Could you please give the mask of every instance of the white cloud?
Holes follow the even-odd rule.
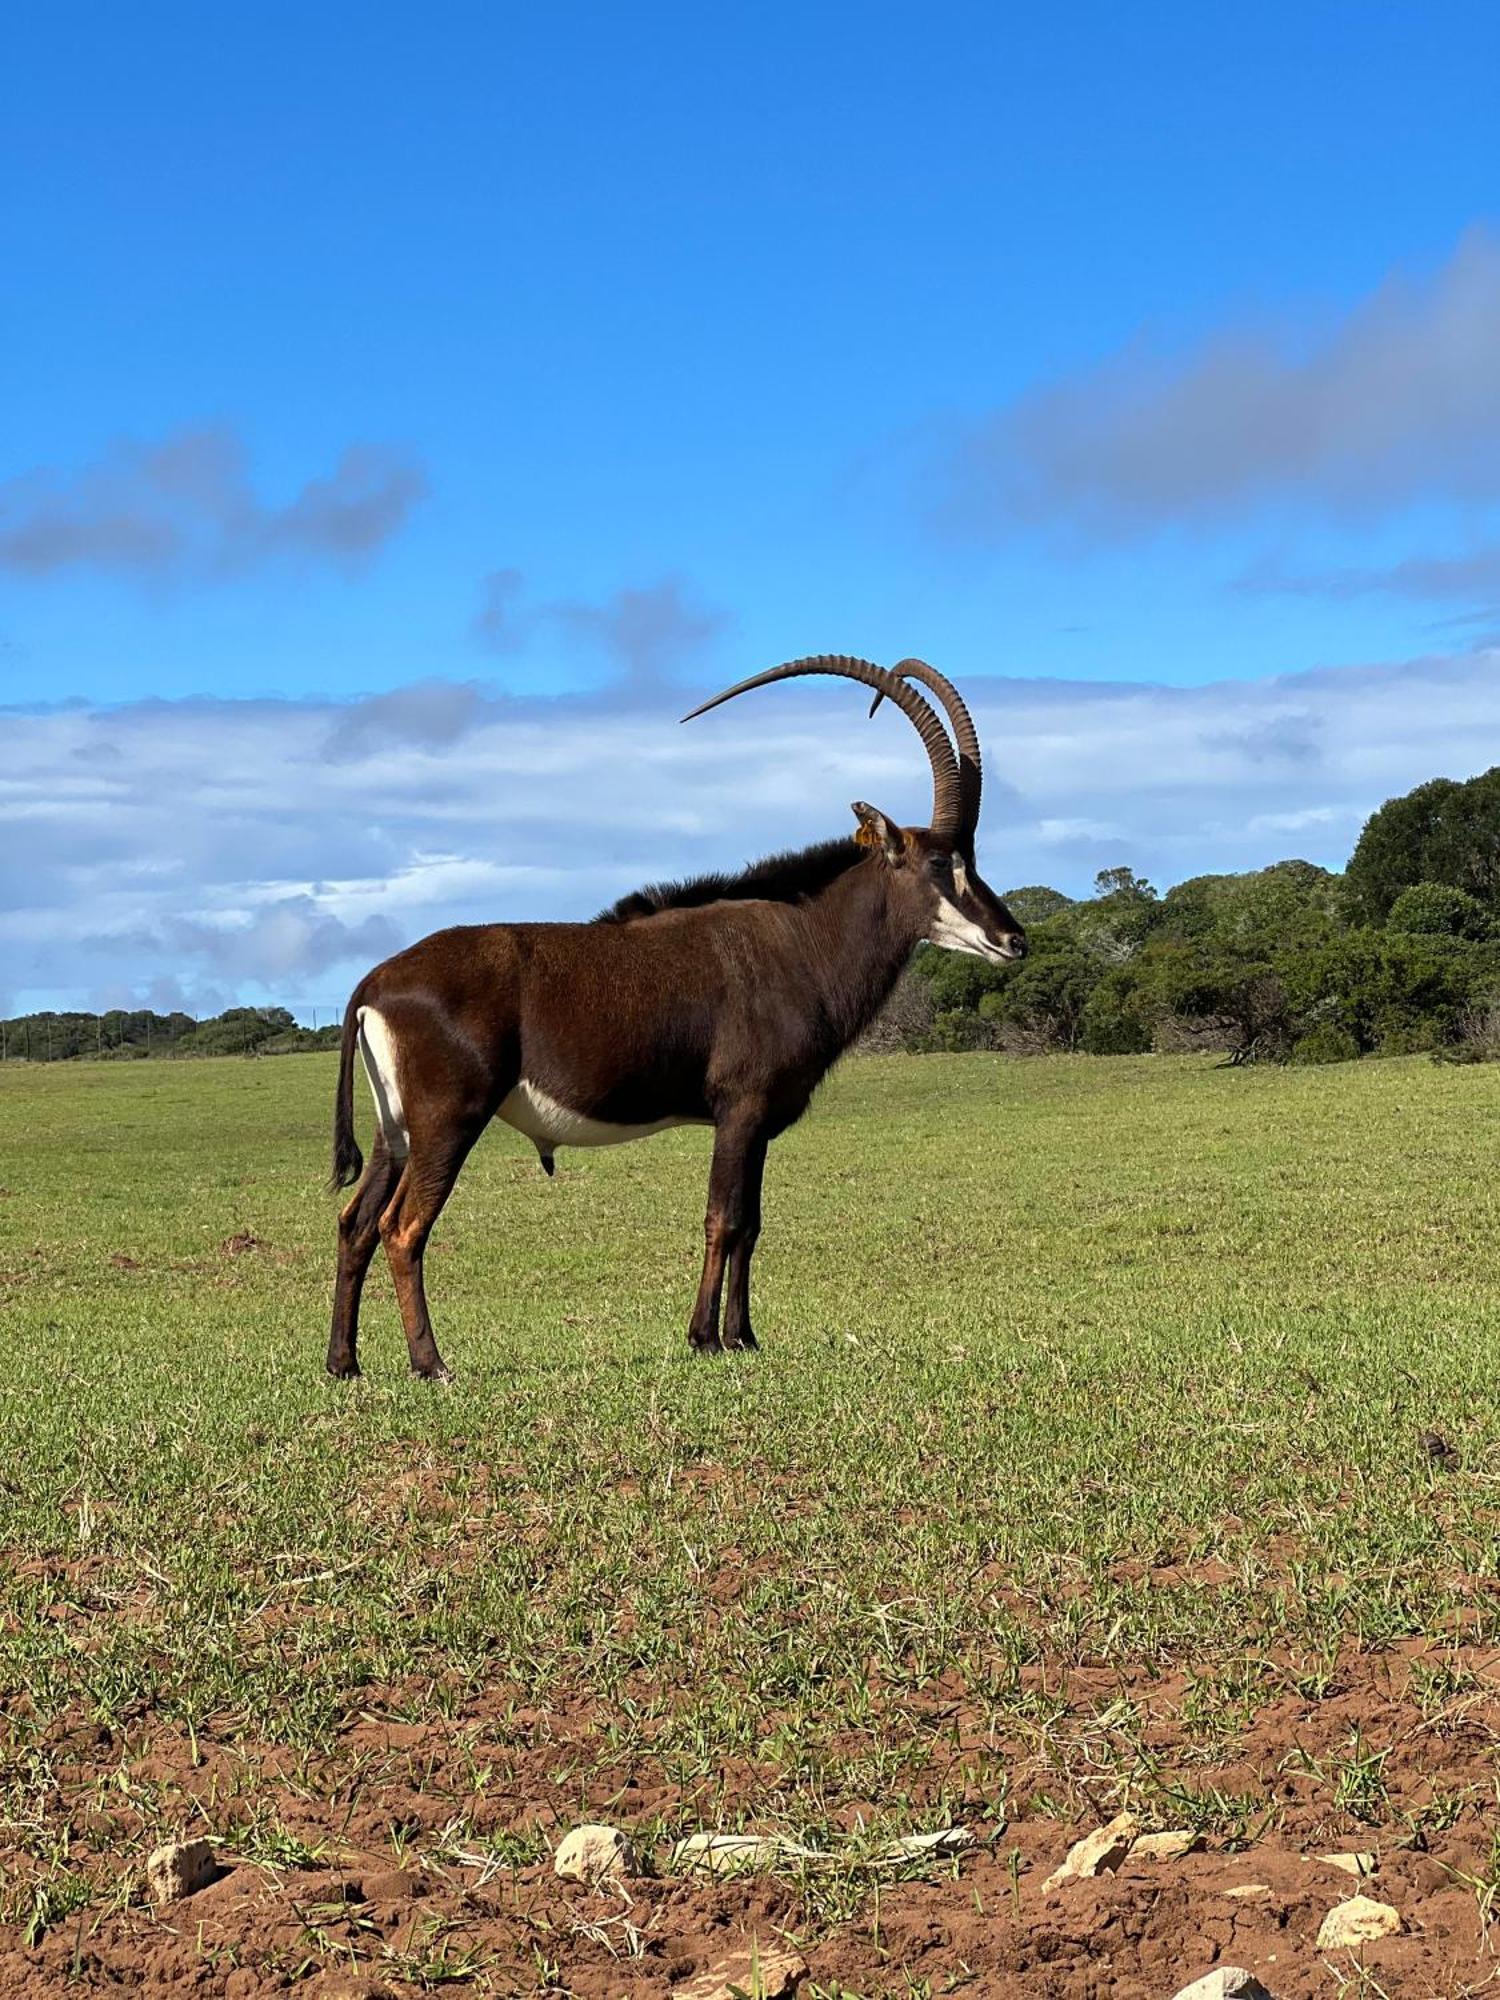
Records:
[[[1425,282],[1396,273],[1314,338],[1260,324],[1227,325],[1183,355],[1167,356],[1140,345],[1040,387],[969,427],[948,465],[946,519],[962,532],[993,533],[1022,522],[1058,522],[1102,538],[1128,536],[1173,524],[1212,525],[1291,497],[1337,518],[1366,519],[1433,498],[1486,505],[1500,499],[1500,238],[1477,228],[1461,239],[1447,265]],[[1398,576],[1392,587],[1468,595],[1475,579],[1441,560]]]
[[[1299,833],[1315,829],[1330,828],[1357,817],[1353,808],[1347,808],[1342,811],[1330,806],[1317,806],[1299,810],[1255,814],[1247,824],[1247,831],[1252,834],[1267,833]]]
[[[1104,822],[1082,817],[1063,817],[1059,818],[1044,818],[1037,822],[1035,831],[1036,839],[1045,846],[1068,846],[1121,838],[1120,829]]]
[[[474,687],[450,704],[442,692],[401,690],[366,703],[204,700],[7,713],[0,785],[0,1004],[128,1002],[167,992],[208,1007],[230,995],[334,1005],[371,961],[449,922],[584,917],[640,882],[722,866],[849,828],[848,801],[865,796],[906,820],[925,820],[930,796],[922,751],[902,717],[888,710],[868,723],[856,689],[815,683],[761,692],[682,729],[675,718],[691,697],[513,699]],[[1208,870],[1254,867],[1293,853],[1340,866],[1365,816],[1385,798],[1435,774],[1466,775],[1493,762],[1500,739],[1500,649],[1400,663],[1194,688],[962,678],[989,752],[980,864],[997,887],[1044,880],[1081,892],[1097,868],[1128,862],[1160,884]],[[393,726],[402,713],[441,713],[443,728],[403,746]]]
[[[247,448],[237,431],[223,426],[181,431],[154,442],[122,440],[90,464],[68,473],[46,466],[0,483],[0,569],[35,577],[65,569],[90,568],[159,581],[230,576],[280,562],[354,566],[398,532],[425,490],[425,476],[413,461],[386,448],[357,443],[344,450],[330,474],[307,480],[291,498],[279,503],[263,502],[250,481]]]

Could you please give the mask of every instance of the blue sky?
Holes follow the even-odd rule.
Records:
[[[7,37],[12,93],[0,138],[5,423],[0,429],[0,673],[17,755],[0,810],[20,831],[0,869],[0,1003],[339,994],[375,948],[461,915],[584,915],[637,871],[692,868],[833,829],[887,768],[896,810],[921,810],[907,744],[832,695],[765,695],[768,712],[673,735],[680,696],[805,651],[921,652],[975,692],[1005,784],[980,850],[998,883],[1044,876],[1074,890],[1121,857],[1179,875],[1303,853],[1337,863],[1385,788],[1496,761],[1491,679],[1500,624],[1500,202],[1493,110],[1500,18],[1489,6],[743,8],[187,7],[25,9]],[[1102,798],[1093,731],[1127,699],[1151,715],[1126,796]],[[567,787],[550,791],[513,753],[532,731],[566,748]],[[638,796],[624,754],[698,801]],[[1224,715],[1242,718],[1243,755],[1223,768]],[[203,774],[235,767],[232,799]]]

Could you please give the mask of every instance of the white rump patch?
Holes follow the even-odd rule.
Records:
[[[409,1136],[400,1090],[395,1042],[385,1017],[375,1007],[365,1006],[358,1010],[360,1049],[376,1112],[387,1147],[394,1157],[405,1158],[409,1151]]]
[[[533,1141],[544,1154],[559,1146],[588,1147],[626,1143],[684,1124],[710,1122],[706,1120],[671,1118],[635,1125],[600,1122],[572,1110],[523,1078],[500,1105],[497,1116]]]

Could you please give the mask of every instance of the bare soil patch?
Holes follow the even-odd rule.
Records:
[[[845,1807],[851,1865],[722,1881],[649,1875],[597,1892],[554,1878],[549,1850],[581,1815],[623,1826],[664,1867],[667,1830],[726,1824],[764,1796],[764,1770],[724,1770],[712,1790],[676,1786],[650,1754],[612,1755],[605,1733],[614,1717],[582,1693],[558,1706],[529,1705],[522,1687],[495,1687],[450,1720],[420,1720],[430,1686],[370,1690],[333,1747],[319,1756],[243,1739],[231,1718],[193,1738],[142,1718],[119,1736],[75,1716],[39,1731],[72,1861],[96,1886],[91,1904],[34,1931],[0,1937],[0,1991],[21,1997],[86,1992],[249,1996],[290,1990],[371,2000],[466,1984],[478,1992],[669,1996],[749,1944],[795,1946],[808,1966],[798,1990],[810,1995],[968,1992],[1030,2000],[1160,2000],[1217,1963],[1250,1967],[1280,2000],[1328,1994],[1363,1966],[1371,1992],[1461,1995],[1487,1987],[1494,1969],[1487,1923],[1497,1880],[1491,1828],[1500,1722],[1500,1653],[1485,1647],[1413,1645],[1339,1660],[1308,1693],[1292,1685],[1257,1708],[1227,1753],[1208,1755],[1181,1718],[1189,1677],[1075,1669],[1051,1677],[1067,1706],[1045,1744],[977,1729],[961,1689],[935,1689],[924,1707],[932,1752],[913,1789],[914,1808],[955,1811],[979,1838],[967,1855],[906,1880],[881,1879],[858,1865],[860,1811]],[[1153,1759],[1154,1819],[1176,1792],[1185,1814],[1213,1796],[1259,1801],[1240,1833],[1207,1832],[1198,1851],[1166,1861],[1129,1858],[1115,1873],[1042,1891],[1068,1846],[1121,1802],[1117,1775],[1090,1777],[1123,1700],[1144,1718],[1137,1738]],[[187,1901],[152,1909],[140,1873],[166,1810],[181,1833],[214,1837],[223,1875]],[[1314,1946],[1323,1917],[1356,1888],[1399,1909],[1404,1930],[1334,1964]],[[1070,1821],[1041,1806],[1061,1767],[1073,1772],[1077,1816]],[[1317,1856],[1339,1850],[1374,1853],[1374,1873],[1359,1883]],[[999,1774],[1010,1780],[1006,1815],[995,1812]]]

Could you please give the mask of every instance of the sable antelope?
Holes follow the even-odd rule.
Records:
[[[983,773],[974,722],[952,684],[922,661],[906,660],[890,671],[851,656],[816,656],[780,666],[730,687],[693,716],[769,682],[814,674],[852,678],[899,706],[915,725],[931,764],[934,800],[928,828],[899,827],[871,804],[854,803],[855,834],[758,862],[738,874],[649,887],[587,922],[460,926],[435,933],[377,966],[354,989],[344,1019],[334,1125],[333,1186],[360,1185],[339,1218],[338,1265],[327,1370],[337,1378],[357,1375],[357,1319],[363,1281],[378,1240],[388,1253],[414,1373],[447,1380],[424,1299],[423,1251],[468,1152],[494,1116],[531,1138],[549,1175],[556,1146],[614,1144],[695,1122],[714,1127],[702,1276],[687,1335],[695,1350],[752,1348],[749,1271],[760,1227],[762,1177],[768,1143],[801,1116],[820,1080],[877,1013],[920,940],[1000,962],[1024,952],[1022,928],[979,876],[973,852]],[[367,1167],[354,1137],[352,1066],[358,1043],[379,1122]],[[955,745],[913,679],[934,691],[953,725]]]

